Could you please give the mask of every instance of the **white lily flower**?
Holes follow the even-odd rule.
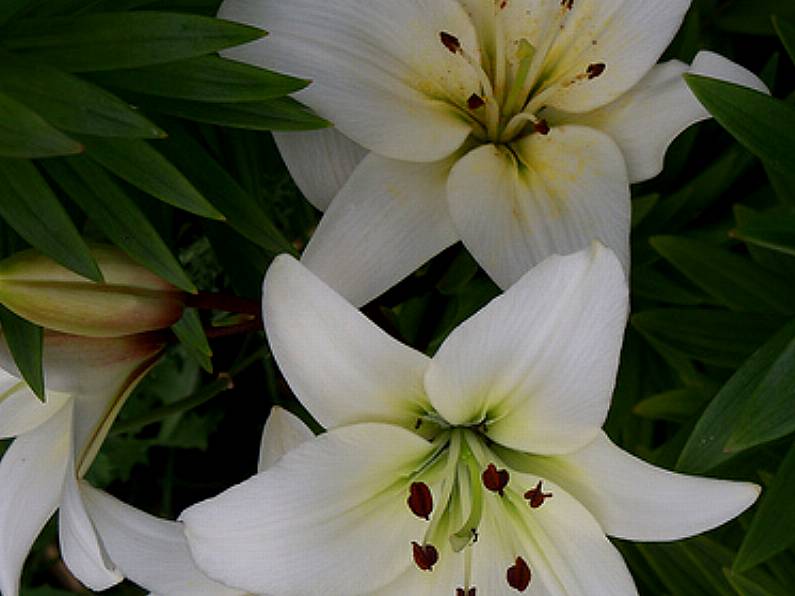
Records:
[[[55,511],[59,510],[59,532],[62,558],[70,570],[82,583],[95,590],[106,589],[122,580],[122,575],[107,555],[90,519],[77,481],[87,472],[119,410],[136,384],[159,357],[163,344],[156,336],[142,335],[110,339],[90,338],[48,333],[45,337],[44,360],[47,389],[46,403],[40,402],[20,377],[7,353],[0,353],[0,364],[10,372],[0,369],[0,438],[15,438],[0,462],[0,592],[5,596],[17,596],[22,566],[35,539]]]
[[[760,489],[752,484],[684,476],[654,467],[618,449],[601,431],[613,389],[628,306],[627,286],[621,265],[610,251],[597,244],[590,250],[544,261],[504,294],[452,332],[432,359],[392,339],[294,259],[284,256],[274,262],[265,280],[264,315],[272,351],[292,390],[328,432],[293,448],[266,470],[217,497],[188,509],[182,516],[193,558],[211,578],[255,593],[285,596],[427,595],[570,594],[635,594],[634,583],[621,557],[605,535],[637,540],[674,540],[710,529],[736,516],[755,501]]]
[[[283,158],[305,196],[326,213],[304,254],[303,263],[357,306],[368,302],[460,239],[488,274],[505,290],[545,257],[586,249],[595,238],[614,250],[626,267],[629,261],[630,185],[659,174],[668,145],[686,127],[709,116],[684,83],[681,75],[687,70],[765,90],[757,77],[722,57],[704,51],[690,67],[677,61],[654,65],[676,33],[691,2],[681,0],[225,0],[219,16],[267,28],[269,37],[226,52],[229,57],[311,79],[314,83],[295,96],[336,125],[331,131],[276,134]]]

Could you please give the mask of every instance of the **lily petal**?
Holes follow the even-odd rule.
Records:
[[[65,394],[48,392],[46,402],[42,403],[25,383],[12,376],[8,375],[15,382],[4,384],[0,397],[0,439],[10,438],[24,434],[39,426],[58,412],[70,398]]]
[[[396,161],[371,154],[362,161],[330,206],[304,252],[302,262],[322,279],[357,306],[365,304],[413,272],[428,260],[457,241],[458,237],[450,218],[444,198],[451,161],[423,164]]]
[[[287,453],[307,441],[315,437],[314,433],[296,416],[283,408],[274,405],[265,426],[262,437],[259,458],[258,471],[264,471],[272,466]]]
[[[628,307],[628,289],[621,266],[610,251],[595,243],[591,249],[566,257],[551,257],[525,275],[518,283],[452,332],[432,360],[425,378],[426,391],[438,412],[451,424],[460,425],[486,423],[489,437],[501,444],[527,452],[546,454],[571,452],[593,440],[605,419],[613,390]]]
[[[448,201],[453,222],[467,248],[486,271],[503,289],[507,289],[532,267],[553,254],[570,254],[588,247],[593,240],[598,240],[613,250],[627,268],[629,261],[630,195],[624,159],[619,149],[606,134],[578,125],[554,127],[549,135],[534,134],[513,146],[514,152],[492,145],[487,145],[473,151],[458,162],[451,173],[448,185]]]
[[[429,358],[389,336],[293,258],[285,255],[277,258],[266,275],[263,300],[265,324],[273,354],[290,386],[303,404],[325,428],[367,421],[389,422],[411,428],[428,404],[421,381]]]
[[[627,162],[630,180],[633,184],[655,177],[662,171],[667,148],[678,135],[690,126],[711,116],[691,92],[681,76],[687,72],[724,80],[768,92],[764,84],[748,70],[712,52],[699,52],[691,68],[677,60],[658,65],[636,86],[618,100],[590,113],[565,116],[566,121],[593,127],[605,132],[617,142]]]
[[[244,593],[211,581],[197,568],[191,557],[181,524],[156,518],[121,502],[106,493],[81,482],[80,489],[91,517],[112,560],[129,579],[154,592],[170,596],[236,596]]]
[[[70,401],[38,428],[15,439],[0,461],[0,592],[5,596],[18,596],[20,576],[24,562],[36,538],[56,509],[59,503],[71,449],[70,433],[73,411]]]
[[[580,451],[564,456],[549,458],[529,457],[527,463],[536,473],[547,477],[562,486],[587,507],[600,523],[606,533],[619,538],[640,541],[671,541],[695,535],[718,526],[735,517],[753,504],[760,494],[760,487],[751,483],[726,481],[677,474],[648,464],[615,446],[604,433],[600,433],[594,441]]]
[[[299,131],[286,133],[274,132],[273,135],[279,150],[292,177],[300,190],[313,206],[322,211],[326,210],[334,197],[346,182],[356,167],[367,154],[367,150],[349,139],[333,127],[316,131]]]
[[[610,103],[637,84],[652,68],[677,33],[692,0],[609,0],[577,0],[566,24],[546,60],[554,68],[544,77],[548,84],[561,83],[562,87],[545,102],[547,106],[572,112],[586,112]],[[565,84],[587,72],[589,65],[605,64],[604,73],[593,79],[586,78],[573,84]],[[539,92],[544,93],[544,86]]]
[[[329,585],[336,593],[353,595],[370,593],[389,583],[410,567],[411,541],[423,536],[424,522],[412,514],[405,503],[411,474],[436,448],[411,432],[391,425],[363,424],[333,430],[290,451],[273,467],[215,498],[189,508],[182,515],[191,552],[199,566],[215,579],[253,592],[295,596],[326,593]]]
[[[397,3],[390,0],[373,0],[364,3],[347,0],[294,0],[288,3],[251,0],[226,0],[218,14],[223,18],[268,28],[268,38],[225,52],[227,56],[312,80],[313,84],[294,96],[335,124],[342,133],[368,149],[389,157],[413,161],[436,161],[452,154],[469,135],[470,126],[451,105],[441,99],[450,98],[461,107],[479,86],[479,79],[467,63],[447,50],[438,38],[441,31],[450,31],[474,54],[478,52],[475,30],[467,14],[455,0],[412,0]]]

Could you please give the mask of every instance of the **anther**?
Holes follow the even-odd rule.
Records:
[[[542,487],[543,481],[539,480],[536,487],[525,492],[524,497],[528,501],[531,508],[538,508],[543,505],[546,499],[553,497],[553,493],[544,493]]]
[[[440,32],[440,39],[442,43],[451,53],[455,54],[460,52],[462,48],[461,44],[458,38],[451,34],[446,32]]]
[[[466,589],[460,587],[456,589],[456,596],[476,596],[476,587],[472,587],[467,590]]]
[[[473,111],[478,109],[484,106],[486,102],[485,102],[483,98],[476,94],[472,94],[467,101],[468,108]]]
[[[530,583],[532,575],[531,571],[525,560],[521,557],[517,557],[513,566],[509,567],[506,575],[507,581],[510,587],[521,592],[526,590]]]
[[[588,79],[592,80],[600,76],[605,72],[606,68],[606,64],[602,63],[593,63],[588,66],[586,72]]]
[[[572,10],[574,4],[574,0],[561,0],[561,6],[570,11]]]
[[[416,542],[412,542],[413,552],[413,556],[415,563],[420,570],[427,571],[432,571],[433,566],[438,562],[438,550],[431,544],[427,544],[421,545]]]
[[[551,130],[549,125],[547,121],[542,119],[534,124],[533,128],[536,133],[543,135],[548,135]]]
[[[492,462],[482,473],[482,480],[485,487],[492,492],[497,492],[502,497],[504,493],[504,489],[507,485],[509,481],[509,474],[507,470],[503,469],[498,470]]]
[[[415,515],[426,520],[430,520],[430,515],[433,510],[433,499],[432,494],[429,488],[425,483],[419,482],[413,482],[410,487],[410,494],[407,500],[408,506]]]

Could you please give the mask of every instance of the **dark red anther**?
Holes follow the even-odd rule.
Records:
[[[472,587],[467,590],[463,589],[465,588],[457,588],[456,591],[456,596],[476,596],[476,587]]]
[[[517,557],[513,566],[509,567],[506,575],[509,586],[521,592],[526,590],[530,583],[532,575],[531,571],[525,560],[521,557]]]
[[[498,470],[494,464],[489,464],[482,474],[482,480],[485,487],[492,492],[496,492],[503,496],[504,492],[503,492],[509,481],[510,476],[507,470],[503,469]]]
[[[570,11],[572,10],[574,4],[574,0],[561,0],[561,6],[565,8]]]
[[[550,133],[551,129],[547,121],[543,119],[535,123],[534,124],[534,131],[542,135],[547,135]]]
[[[429,488],[425,483],[419,482],[413,482],[410,487],[410,494],[407,500],[408,506],[415,515],[428,521],[433,510],[433,499],[432,494]]]
[[[527,499],[531,508],[538,508],[543,505],[546,499],[553,497],[553,493],[544,493],[542,487],[543,481],[539,480],[536,487],[525,492],[524,498]]]
[[[455,54],[461,51],[461,44],[458,38],[451,34],[446,32],[440,32],[440,39],[442,43],[450,52]]]
[[[478,109],[484,106],[485,102],[483,98],[476,94],[472,94],[467,101],[468,108],[473,111]]]
[[[438,551],[433,545],[429,544],[421,545],[416,542],[412,542],[413,550],[413,558],[418,568],[424,571],[432,571],[433,566],[438,562]]]
[[[606,64],[602,63],[593,63],[588,66],[586,72],[589,80],[595,79],[600,76],[605,72],[606,68]]]

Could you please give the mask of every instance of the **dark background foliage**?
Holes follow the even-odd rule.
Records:
[[[662,176],[634,188],[632,309],[613,406],[606,427],[614,441],[647,460],[678,471],[757,481],[766,488],[759,503],[737,520],[704,536],[671,544],[619,544],[643,594],[788,596],[795,586],[795,444],[795,109],[792,105],[795,4],[786,0],[696,0],[683,29],[665,57],[690,61],[699,49],[715,50],[762,75],[777,100],[695,78],[689,82],[718,120],[693,127],[673,143]],[[221,292],[257,300],[265,269],[275,254],[300,251],[320,217],[293,186],[267,131],[310,129],[325,123],[285,96],[305,83],[223,60],[216,51],[259,37],[260,31],[206,19],[216,13],[218,0],[4,0],[0,5],[0,112],[14,116],[0,122],[0,250],[6,256],[31,245],[90,278],[99,278],[85,241],[110,241],[182,289]],[[217,327],[241,322],[222,313],[189,313],[176,344],[128,402],[88,478],[136,507],[172,519],[185,507],[250,476],[255,470],[260,434],[271,404],[281,404],[308,419],[279,374],[260,331],[218,338]],[[365,309],[369,317],[404,342],[432,354],[449,332],[499,292],[462,248],[456,245]],[[23,595],[44,596],[80,591],[58,559],[56,530],[51,523],[37,543],[25,571]],[[6,333],[35,345],[37,329],[6,311],[0,313]],[[38,377],[35,351],[21,365],[34,386]],[[125,583],[110,593],[139,594],[140,589]],[[211,329],[209,342],[199,328]]]

